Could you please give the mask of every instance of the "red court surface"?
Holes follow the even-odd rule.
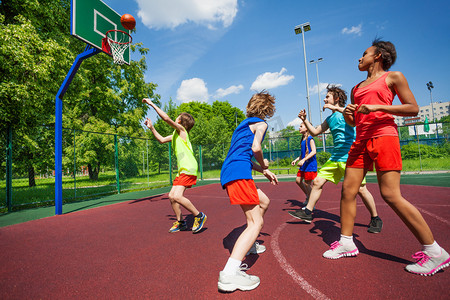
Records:
[[[248,292],[220,293],[217,289],[218,274],[225,264],[236,238],[246,224],[239,206],[230,206],[226,193],[216,184],[193,188],[186,194],[208,217],[205,227],[198,235],[190,232],[167,233],[174,219],[166,194],[159,196],[61,215],[0,228],[0,299],[312,299],[449,299],[450,267],[428,278],[405,272],[404,266],[412,261],[411,255],[420,249],[420,245],[390,208],[382,201],[376,184],[367,184],[375,198],[379,214],[385,223],[381,234],[366,233],[370,216],[360,200],[354,234],[360,253],[357,257],[329,260],[322,258],[322,254],[339,236],[339,198],[341,185],[327,184],[317,207],[313,224],[307,224],[291,217],[286,211],[298,208],[304,197],[294,182],[281,182],[277,187],[262,182],[257,184],[271,199],[271,205],[266,215],[264,227],[258,241],[268,247],[266,253],[248,256],[245,262],[250,266],[249,274],[260,276],[261,284],[257,289]],[[403,195],[421,211],[441,246],[450,250],[450,217],[449,188],[402,185]],[[188,224],[192,225],[193,220],[189,215]]]

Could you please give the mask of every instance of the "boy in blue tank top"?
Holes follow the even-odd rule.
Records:
[[[334,112],[320,125],[314,128],[307,119],[305,109],[299,113],[299,118],[302,119],[311,135],[316,136],[330,129],[333,139],[334,148],[332,155],[328,161],[322,166],[313,182],[311,191],[309,201],[304,209],[289,212],[290,215],[309,223],[313,220],[312,212],[321,195],[323,186],[329,181],[338,184],[344,175],[349,150],[355,138],[356,134],[354,128],[348,125],[345,121],[343,114],[345,108],[347,97],[345,91],[338,87],[330,84],[327,88],[327,94],[324,101],[325,103],[323,109],[329,109]],[[364,180],[361,185],[358,193],[371,215],[371,220],[369,224],[368,232],[373,233],[377,233],[381,232],[383,222],[378,216],[373,196],[368,190]]]
[[[246,255],[265,252],[265,246],[255,243],[263,225],[263,217],[268,207],[270,200],[255,184],[252,177],[252,169],[262,173],[274,184],[278,183],[276,176],[268,168],[268,161],[264,159],[261,144],[263,140],[268,126],[264,119],[272,117],[275,110],[275,98],[267,92],[263,91],[252,96],[247,106],[247,119],[241,122],[234,132],[232,138],[230,148],[221,170],[221,186],[226,190],[232,205],[239,205],[244,213],[247,223],[247,227],[237,239],[230,256],[224,268],[219,274],[218,287],[219,291],[230,292],[240,289],[244,291],[255,289],[261,281],[257,276],[249,275],[242,271],[246,269],[242,262]],[[257,162],[252,161],[253,157]]]

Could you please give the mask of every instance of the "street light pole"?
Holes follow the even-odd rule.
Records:
[[[432,117],[433,121],[435,117],[434,116],[433,102],[432,99],[432,90],[434,87],[432,82],[430,81],[426,84],[427,86],[427,87],[430,92],[430,99],[431,105]]]
[[[307,62],[306,55],[305,41],[304,36],[304,32],[309,31],[311,30],[310,23],[306,22],[295,27],[295,33],[298,34],[302,33],[303,49],[304,57],[305,73],[306,85],[307,97],[308,115],[311,121],[312,119],[310,107],[309,85],[308,80]]]
[[[320,117],[320,124],[322,124],[323,123],[322,114],[321,102],[320,91],[319,70],[318,72],[318,63],[323,61],[323,58],[320,58],[315,61],[316,60],[312,60],[309,62],[310,64],[315,63],[316,67],[317,80],[318,94],[319,107]],[[325,135],[326,134],[322,133],[322,139],[323,149],[324,153],[326,150]]]

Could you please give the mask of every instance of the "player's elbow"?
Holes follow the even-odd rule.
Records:
[[[261,152],[262,148],[261,149],[261,145],[252,145],[252,150],[254,153],[259,152]]]

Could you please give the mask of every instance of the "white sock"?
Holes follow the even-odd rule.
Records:
[[[242,261],[237,260],[230,257],[229,258],[223,270],[224,273],[228,275],[232,275],[236,273],[239,269],[240,265],[241,265]]]
[[[421,245],[423,246],[423,250],[421,251],[425,251],[429,256],[436,257],[440,256],[442,252],[441,249],[441,248],[435,240],[434,243],[430,245]]]
[[[346,236],[341,234],[341,237],[339,242],[341,243],[339,244],[345,245],[353,243],[353,236]]]

